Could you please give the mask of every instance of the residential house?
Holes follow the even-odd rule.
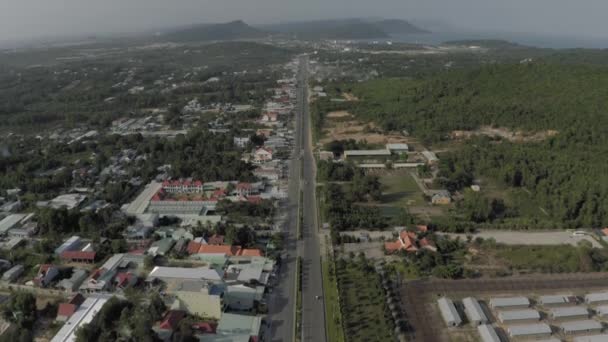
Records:
[[[269,148],[263,147],[259,147],[261,148],[256,149],[253,154],[253,162],[256,163],[264,163],[272,160],[273,158],[273,151]]]
[[[441,190],[432,195],[431,199],[431,203],[435,205],[446,205],[451,203],[451,198],[450,193],[446,190]]]
[[[222,315],[224,308],[224,296],[225,288],[220,282],[212,283],[199,279],[190,279],[172,283],[167,287],[166,292],[168,296],[174,300],[171,305],[171,309],[184,310],[191,314],[210,318],[219,319]]]
[[[399,236],[397,240],[393,242],[386,242],[384,246],[387,253],[394,253],[400,251],[412,252],[416,252],[420,249],[426,249],[435,252],[437,251],[435,244],[430,240],[426,238],[420,238],[416,232],[410,231],[403,229],[399,234]],[[423,230],[419,230],[419,232],[423,232]],[[425,225],[420,227],[426,227]]]
[[[57,284],[57,288],[65,290],[67,292],[73,292],[77,291],[82,284],[86,279],[88,275],[88,271],[81,269],[73,269],[72,274],[69,278],[63,279]]]
[[[74,294],[68,302],[59,304],[58,310],[56,318],[57,321],[64,322],[68,320],[77,310],[80,305],[85,301],[85,297],[80,294]]]
[[[76,341],[76,331],[85,324],[91,322],[100,311],[109,298],[105,297],[90,297],[85,300],[69,318],[53,338],[50,342],[57,342]]]
[[[56,266],[49,264],[44,264],[40,266],[40,267],[38,272],[36,276],[33,280],[36,285],[40,287],[46,287],[55,279],[59,276],[59,270]]]

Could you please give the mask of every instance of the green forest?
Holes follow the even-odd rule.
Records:
[[[518,228],[596,227],[608,224],[608,165],[605,161],[608,154],[608,68],[599,66],[530,63],[511,65],[495,65],[479,68],[446,72],[425,80],[386,79],[348,85],[335,85],[341,91],[351,91],[362,100],[342,105],[361,120],[377,122],[385,131],[405,130],[428,144],[447,141],[452,130],[474,130],[484,125],[533,133],[553,130],[556,134],[526,142],[514,142],[494,137],[480,137],[467,140],[460,148],[441,155],[440,175],[442,183],[451,190],[459,190],[470,185],[475,177],[486,176],[510,188],[519,188],[531,193],[534,200],[547,214],[545,220],[529,219],[515,219]],[[510,221],[518,216],[517,208],[509,210]],[[487,221],[495,219],[494,215],[487,215]]]

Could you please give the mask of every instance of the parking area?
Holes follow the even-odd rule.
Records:
[[[572,231],[543,231],[539,232],[517,231],[491,230],[485,230],[472,234],[464,234],[442,233],[442,234],[453,238],[458,237],[465,239],[470,235],[474,238],[480,237],[484,239],[488,239],[493,238],[497,243],[501,243],[509,245],[558,245],[567,244],[575,246],[582,241],[587,241],[591,243],[593,247],[602,248],[602,245],[590,235],[574,235]]]

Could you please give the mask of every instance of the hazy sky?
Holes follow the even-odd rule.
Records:
[[[218,22],[241,19],[254,24],[294,20],[325,19],[335,17],[384,17],[410,19],[414,21],[431,20],[467,29],[565,34],[570,35],[588,35],[596,37],[608,37],[608,0],[156,0],[155,0],[0,0],[0,41],[34,37],[86,33],[125,32],[157,27],[204,22]]]

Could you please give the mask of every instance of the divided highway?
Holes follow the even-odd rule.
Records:
[[[319,225],[317,221],[317,207],[315,197],[316,167],[312,149],[312,139],[308,100],[308,56],[302,56],[300,60],[300,70],[298,82],[299,86],[298,93],[299,97],[298,106],[298,111],[302,113],[301,118],[301,131],[303,154],[301,163],[303,171],[302,181],[303,201],[303,223],[302,227],[303,237],[299,251],[302,261],[302,341],[326,342],[324,299],[323,294],[321,256],[318,229]]]
[[[312,151],[312,142],[308,104],[308,56],[301,56],[298,77],[296,119],[294,134],[294,149],[289,170],[289,200],[287,206],[287,220],[284,228],[285,238],[285,252],[277,283],[269,303],[269,313],[267,319],[269,323],[269,332],[267,339],[274,342],[293,340],[295,327],[296,285],[296,260],[299,255],[302,259],[302,341],[326,342],[325,313],[323,301],[322,276],[318,231],[317,212],[315,197],[315,162]],[[301,204],[303,208],[302,240],[297,240],[298,211]],[[303,193],[303,202],[299,203],[301,189]]]

